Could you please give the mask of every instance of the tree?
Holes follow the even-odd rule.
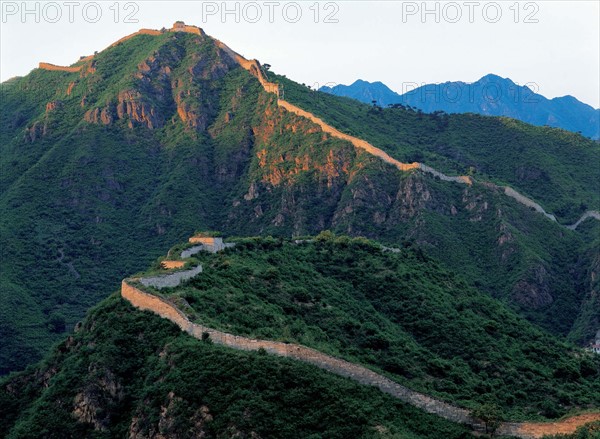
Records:
[[[500,425],[501,419],[501,415],[499,407],[494,404],[484,404],[473,410],[472,415],[475,418],[481,420],[484,424],[486,433],[489,433],[493,435]]]
[[[47,326],[50,331],[54,333],[61,333],[65,331],[66,327],[66,322],[65,318],[61,313],[55,312],[48,317]]]

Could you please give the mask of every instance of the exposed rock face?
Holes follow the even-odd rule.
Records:
[[[258,193],[257,186],[255,182],[251,182],[248,193],[244,195],[244,199],[247,201],[254,200],[252,199],[258,198]]]
[[[26,128],[24,136],[25,140],[30,142],[34,142],[46,134],[46,125],[39,121],[32,123],[31,127]]]
[[[517,252],[514,236],[507,223],[501,222],[498,228],[500,235],[497,240],[497,243],[500,254],[500,258],[501,262],[505,262],[509,259],[511,255]]]
[[[94,60],[89,61],[91,62],[86,63],[84,67],[80,69],[80,77],[84,77],[95,74],[96,72],[96,61]]]
[[[418,212],[425,208],[425,207],[432,197],[430,192],[422,178],[416,176],[412,176],[407,178],[396,195],[395,201],[397,206],[397,210],[400,220],[403,220],[414,217]]]
[[[130,129],[135,125],[143,125],[150,129],[161,127],[164,123],[164,118],[159,113],[157,109],[150,103],[146,99],[138,90],[124,90],[119,93],[118,98],[118,102],[116,106],[117,117],[120,119],[127,119]]]
[[[51,101],[46,104],[46,113],[48,113],[62,107],[63,106],[63,102],[58,100],[54,101]]]
[[[25,129],[24,139],[29,142],[33,142],[47,135],[51,132],[52,121],[58,116],[54,113],[60,113],[64,106],[62,101],[58,100],[51,101],[46,104],[43,120],[39,120],[35,122],[29,127]]]
[[[162,405],[158,421],[155,425],[148,426],[148,420],[137,417],[133,417],[129,430],[128,439],[177,439],[183,436],[201,439],[207,436],[206,428],[206,424],[212,421],[213,418],[208,407],[204,405],[199,407],[193,414],[191,418],[186,420],[189,425],[186,431],[182,431],[182,422],[177,411],[188,404],[182,399],[171,392],[167,396],[167,401],[165,405]]]
[[[193,64],[178,78],[172,82],[173,94],[179,118],[183,121],[187,128],[192,131],[205,131],[211,121],[216,115],[217,109],[215,103],[215,92],[210,84],[223,78],[231,68],[235,66],[228,57],[224,57],[221,52],[217,50],[215,60],[210,60],[206,57],[202,57],[198,54],[193,55]]]
[[[72,412],[73,416],[81,422],[92,424],[95,430],[105,430],[111,421],[108,411],[105,410],[108,405],[116,403],[123,399],[124,393],[121,385],[110,370],[103,370],[97,379],[90,381],[86,388],[77,394],[74,399],[74,407]]]
[[[133,73],[134,85],[122,90],[113,99],[113,103],[90,109],[85,113],[84,119],[91,123],[108,125],[118,120],[125,120],[130,128],[141,126],[151,129],[161,128],[170,120],[177,118],[183,122],[187,129],[193,132],[205,131],[216,115],[218,97],[213,83],[224,77],[230,69],[236,66],[235,62],[220,49],[215,46],[208,46],[213,50],[206,53],[194,52],[188,55],[183,45],[176,42],[182,35],[173,35],[174,42],[163,47],[139,64]],[[196,45],[212,45],[205,35],[199,34],[194,36]],[[95,65],[90,64],[85,72],[90,75],[95,72]],[[184,70],[177,70],[183,61],[190,66]],[[82,100],[83,108],[88,104]]]
[[[537,309],[548,305],[553,302],[553,298],[550,293],[549,274],[546,269],[541,263],[532,267],[524,278],[517,282],[513,288],[512,295],[516,302],[523,306],[528,308]]]
[[[482,220],[485,213],[488,209],[489,205],[487,200],[485,200],[481,194],[472,194],[468,189],[463,192],[463,196],[462,200],[465,206],[465,209],[471,213],[469,220],[473,222],[478,222]]]
[[[195,101],[200,99],[199,93],[192,93],[192,91],[188,89],[189,90],[180,90],[176,96],[175,101],[177,105],[177,113],[188,129],[200,131],[206,130],[209,118],[208,114],[205,113]]]
[[[108,105],[103,108],[97,108],[89,110],[85,113],[84,118],[87,121],[91,123],[108,125],[114,122],[115,116],[115,109],[113,105]]]

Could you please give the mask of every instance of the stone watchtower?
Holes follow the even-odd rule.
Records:
[[[177,32],[181,32],[185,31],[186,26],[184,22],[182,21],[177,21],[173,24],[172,31]]]
[[[225,248],[225,244],[223,242],[222,238],[218,237],[206,236],[201,235],[197,235],[189,238],[189,242],[193,244],[202,244],[204,250],[211,252],[217,252],[222,250]]]

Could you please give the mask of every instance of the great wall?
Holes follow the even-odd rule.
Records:
[[[469,176],[449,176],[431,167],[419,162],[405,163],[398,161],[382,150],[364,140],[341,132],[310,112],[304,110],[280,97],[279,87],[277,83],[269,82],[264,76],[263,70],[257,60],[247,60],[233,51],[221,42],[217,41],[218,45],[228,53],[245,69],[258,79],[266,92],[277,94],[277,105],[292,113],[308,119],[319,126],[323,132],[327,133],[334,137],[350,142],[354,147],[362,149],[392,165],[402,172],[418,169],[444,181],[473,185],[474,179]],[[508,196],[520,203],[542,214],[552,221],[557,222],[555,216],[546,212],[539,204],[508,186],[500,186],[487,182],[488,185],[501,190]],[[574,231],[580,223],[588,218],[594,218],[600,220],[600,213],[595,211],[586,211],[577,222],[569,226],[564,226]]]
[[[176,324],[181,330],[200,340],[208,338],[214,343],[238,350],[249,351],[263,350],[270,354],[305,362],[340,376],[351,379],[361,384],[377,387],[381,391],[413,406],[453,422],[467,425],[475,431],[485,431],[485,425],[473,417],[468,409],[458,407],[410,389],[365,367],[337,358],[298,344],[256,339],[236,335],[217,330],[191,321],[184,312],[168,299],[144,290],[144,286],[150,286],[156,289],[178,286],[181,282],[202,273],[202,265],[196,267],[159,276],[131,278],[122,280],[121,295],[136,308],[149,311]],[[574,433],[578,427],[594,421],[600,421],[600,412],[577,415],[555,422],[526,422],[518,423],[502,422],[496,431],[497,435],[515,436],[524,439],[538,439],[546,435]],[[221,238],[192,237],[189,242],[197,245],[182,251],[179,258],[189,257],[202,250],[215,253],[235,244],[223,244]],[[162,261],[164,269],[170,266],[183,267],[180,259]],[[381,251],[398,251],[398,249],[383,247]]]
[[[264,90],[277,96],[277,105],[282,108],[301,117],[307,118],[320,127],[322,131],[334,137],[349,141],[354,147],[362,149],[390,164],[403,172],[417,169],[438,178],[443,181],[472,185],[475,180],[470,176],[449,176],[431,167],[419,162],[405,163],[398,161],[382,150],[364,140],[341,132],[313,114],[281,98],[279,83],[269,82],[258,60],[249,60],[234,51],[221,41],[213,38],[217,46],[226,53],[243,68],[258,79]],[[172,28],[163,30],[143,29],[122,38],[112,44],[108,48],[116,46],[138,35],[149,35],[156,36],[168,32],[181,32],[199,35],[206,35],[201,28],[178,21],[174,23]],[[550,220],[557,223],[555,216],[546,212],[542,206],[508,186],[499,186],[492,183],[486,182],[487,185],[503,191],[507,196],[545,216]],[[83,64],[76,66],[59,66],[41,61],[38,68],[53,71],[78,72],[83,68]],[[586,211],[574,224],[563,227],[574,231],[583,221],[589,218],[600,220],[600,211]],[[79,63],[92,59],[93,55],[81,59]]]

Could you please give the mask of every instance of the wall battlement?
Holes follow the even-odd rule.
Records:
[[[227,246],[223,243],[223,239],[219,237],[194,236],[189,238],[189,243],[196,244],[202,244],[202,249],[214,253],[223,250]]]
[[[179,260],[165,260],[161,262],[161,266],[166,269],[174,269],[181,268],[185,265],[185,261]]]
[[[40,62],[38,68],[46,70],[53,71],[75,72],[79,72],[83,67],[83,65],[70,67],[71,66],[60,66],[49,63],[44,62]]]
[[[449,176],[431,167],[419,162],[405,163],[398,161],[382,150],[364,140],[341,132],[313,114],[302,109],[281,98],[280,84],[268,81],[257,59],[248,60],[220,41],[215,39],[216,45],[226,53],[243,68],[256,77],[266,92],[275,94],[277,98],[277,105],[299,116],[304,117],[321,127],[323,131],[334,137],[349,141],[355,148],[360,148],[394,166],[402,172],[418,169],[439,178],[443,181],[453,182],[461,184],[472,185],[475,180],[469,176]],[[178,21],[174,23],[173,28],[163,31],[148,29],[142,29],[115,42],[110,47],[115,46],[137,35],[160,35],[166,32],[182,32],[205,36],[204,30],[195,26],[190,26]],[[501,187],[507,196],[545,216],[552,221],[556,222],[555,216],[546,212],[542,206],[508,186]],[[83,65],[75,67],[65,67],[47,63],[39,63],[39,69],[70,72],[77,72],[81,70]],[[600,212],[594,211],[587,211],[573,224],[565,227],[574,231],[580,223],[589,218],[600,220]],[[90,60],[94,56],[88,56],[84,60]]]
[[[255,351],[262,349],[271,354],[294,359],[311,364],[331,372],[354,380],[362,384],[376,386],[382,391],[398,398],[429,413],[435,414],[451,421],[470,425],[475,423],[468,410],[456,407],[409,389],[369,369],[322,353],[318,351],[301,345],[272,341],[254,339],[230,334],[191,322],[178,308],[167,300],[145,292],[129,284],[126,279],[122,283],[121,295],[134,306],[140,309],[150,311],[173,322],[182,330],[196,338],[202,339],[203,334],[208,334],[214,343],[245,351]]]
[[[256,351],[262,349],[268,353],[308,363],[335,374],[349,378],[361,384],[373,386],[388,394],[425,411],[453,422],[467,425],[476,430],[483,430],[483,425],[472,417],[470,411],[441,401],[403,386],[367,368],[320,352],[314,349],[296,344],[254,339],[231,334],[191,322],[186,315],[167,299],[147,293],[129,284],[127,279],[122,282],[121,295],[138,309],[150,311],[173,322],[183,331],[198,339],[202,339],[207,333],[212,342],[235,349],[247,351]],[[520,423],[501,423],[496,434],[514,436],[524,439],[539,439],[546,435],[574,433],[577,428],[587,423],[600,420],[600,413],[587,413],[555,422],[541,423],[528,422]]]

